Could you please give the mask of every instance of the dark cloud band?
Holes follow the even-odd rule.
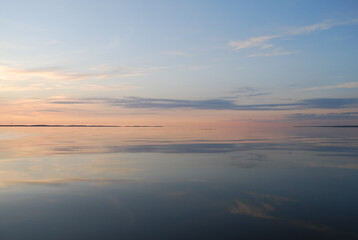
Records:
[[[196,100],[167,99],[153,98],[126,97],[128,98],[94,98],[72,99],[51,101],[52,104],[104,104],[114,106],[118,106],[126,108],[138,109],[142,108],[143,109],[191,109],[214,110],[230,110],[253,111],[293,110],[308,109],[340,109],[358,107],[358,98],[316,98],[300,100],[288,103],[278,103],[256,104],[243,105],[229,99],[218,99]]]

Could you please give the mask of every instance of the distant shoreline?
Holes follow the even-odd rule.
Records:
[[[123,127],[127,128],[132,127],[138,127],[142,128],[145,127],[155,128],[160,127],[165,127],[163,126],[153,126],[139,125],[127,126],[109,125],[0,125],[0,127]]]
[[[358,128],[358,125],[334,125],[332,126],[293,126],[296,127],[316,127],[331,128]]]

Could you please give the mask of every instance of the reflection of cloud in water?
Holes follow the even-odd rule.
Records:
[[[281,224],[315,231],[326,234],[331,238],[333,236],[339,239],[345,239],[358,238],[358,234],[354,233],[337,230],[327,226],[315,224],[299,220],[291,219],[284,218],[277,215],[277,207],[285,203],[299,203],[296,200],[282,196],[249,192],[248,195],[254,198],[249,203],[236,199],[234,204],[230,207],[229,212],[232,214],[245,215],[250,217],[270,220],[279,221]],[[250,203],[253,201],[255,204]],[[264,202],[269,201],[270,203]]]
[[[327,143],[311,142],[306,140],[300,141],[291,141],[289,142],[264,142],[260,141],[256,142],[232,143],[223,142],[211,143],[199,143],[195,142],[183,143],[147,144],[94,146],[95,147],[85,146],[78,146],[56,147],[52,148],[51,154],[69,154],[92,153],[143,153],[176,154],[222,154],[231,153],[232,155],[220,159],[229,159],[221,162],[235,167],[244,168],[252,168],[260,166],[274,166],[272,160],[278,161],[275,156],[284,156],[290,154],[289,159],[280,161],[285,164],[296,164],[311,167],[327,167],[348,168],[357,169],[354,158],[358,157],[358,147],[350,142],[344,145],[344,141],[338,143]],[[316,156],[308,161],[309,157],[302,157],[302,154]],[[337,162],[337,156],[346,158],[341,158]],[[271,160],[271,164],[266,163]],[[275,150],[275,155],[272,154]]]
[[[250,204],[237,200],[236,200],[234,206],[230,209],[230,213],[235,214],[241,214],[259,218],[270,219],[279,219],[276,217],[269,214],[274,211],[274,207],[266,203],[263,203],[258,206],[254,206]]]
[[[358,156],[358,149],[354,146],[348,146],[316,145],[301,143],[262,143],[242,143],[238,144],[232,143],[204,143],[166,144],[124,145],[112,145],[96,147],[90,146],[77,146],[53,147],[52,150],[54,154],[63,154],[86,153],[116,153],[120,152],[135,153],[213,153],[226,153],[242,151],[263,150],[289,150],[304,151],[324,153],[331,153],[351,154],[348,156]]]
[[[282,151],[302,151],[313,152],[316,154],[337,154],[350,157],[358,156],[357,136],[352,132],[352,136],[340,132],[348,133],[342,130],[328,134],[329,130],[324,130],[318,129],[316,134],[310,133],[306,134],[304,129],[290,129],[290,131],[297,131],[297,134],[287,133],[280,135],[276,132],[273,135],[254,129],[250,133],[236,134],[234,131],[228,135],[222,136],[220,132],[207,133],[203,135],[202,131],[196,132],[191,131],[184,135],[180,135],[176,132],[167,134],[166,129],[146,130],[125,130],[102,129],[98,130],[85,128],[87,129],[73,129],[71,132],[67,129],[43,129],[34,133],[27,129],[20,129],[15,134],[21,134],[26,137],[21,138],[2,140],[1,153],[11,156],[39,156],[65,154],[117,153],[122,152],[135,153],[226,153],[244,151],[275,150]],[[249,136],[254,132],[255,136]]]
[[[319,139],[313,139],[298,138],[279,141],[271,141],[254,140],[242,142],[235,142],[221,141],[215,142],[196,140],[191,140],[178,143],[174,141],[157,142],[154,140],[146,140],[153,144],[145,144],[144,140],[137,143],[134,140],[130,146],[127,141],[119,142],[117,146],[111,142],[94,141],[75,143],[69,143],[65,142],[57,143],[50,143],[39,147],[39,145],[29,146],[20,146],[15,150],[15,146],[10,154],[16,155],[19,153],[21,157],[31,157],[44,155],[49,156],[89,154],[97,154],[138,153],[177,154],[174,158],[180,158],[179,154],[211,154],[221,154],[220,158],[220,164],[229,165],[240,168],[271,167],[279,166],[276,163],[280,162],[281,166],[286,166],[327,167],[346,168],[357,169],[356,160],[358,156],[358,147],[354,140],[355,139],[320,142]],[[104,171],[113,171],[115,167],[111,166]],[[5,159],[15,159],[5,155]]]
[[[65,178],[63,179],[29,179],[15,180],[11,180],[5,181],[5,184],[13,184],[40,185],[61,185],[68,184],[76,182],[89,182],[94,184],[95,185],[101,185],[113,183],[117,184],[126,183],[132,183],[138,180],[134,179],[119,179],[93,178]]]

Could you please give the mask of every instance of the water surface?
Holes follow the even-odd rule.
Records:
[[[358,213],[358,128],[240,128],[234,129],[148,128],[20,128],[0,128],[0,239],[226,239],[358,239],[357,219]]]

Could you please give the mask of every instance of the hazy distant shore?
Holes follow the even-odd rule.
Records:
[[[333,125],[331,126],[294,126],[297,127],[316,127],[331,128],[358,128],[358,125]]]
[[[164,127],[162,126],[153,126],[139,125],[127,126],[109,125],[0,125],[0,127]]]

